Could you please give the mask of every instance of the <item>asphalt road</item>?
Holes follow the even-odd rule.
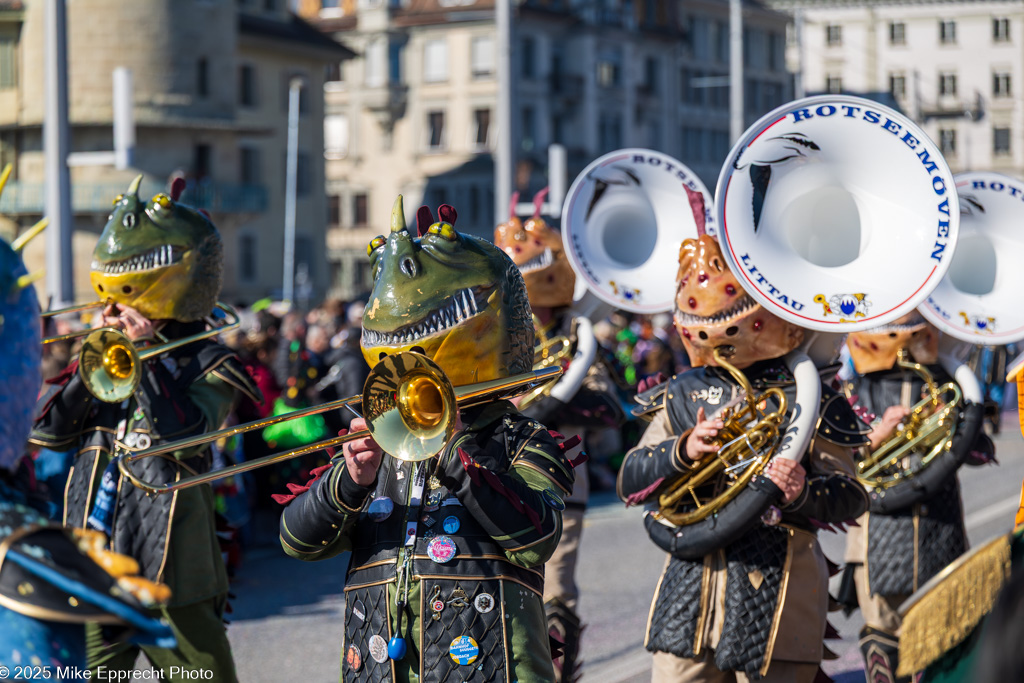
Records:
[[[310,681],[339,682],[346,559],[339,558],[318,563],[305,563],[288,558],[274,545],[267,542],[250,550],[233,586],[236,596],[229,634],[242,682]],[[588,515],[581,547],[579,577],[582,593],[579,609],[586,627],[583,646],[584,680],[596,683],[627,683],[650,680],[650,656],[642,646],[649,605],[666,556],[645,537],[638,510],[627,510],[608,494],[596,495]],[[1011,529],[1024,475],[1024,441],[1016,428],[1016,414],[1007,413],[1003,422],[1006,431],[996,439],[1000,466],[961,469],[967,529],[973,546]],[[823,665],[838,683],[851,683],[864,680],[856,638],[862,623],[858,612],[847,619],[837,612],[829,617],[844,638],[828,644],[840,657]],[[845,536],[823,532],[820,539],[827,555],[836,562],[842,562]]]

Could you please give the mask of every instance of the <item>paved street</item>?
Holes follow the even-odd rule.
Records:
[[[345,559],[306,564],[286,557],[276,546],[265,543],[250,550],[232,590],[237,594],[229,632],[242,681],[271,682],[294,680],[331,683],[339,681]],[[650,658],[641,645],[651,597],[666,556],[645,537],[638,510],[625,510],[612,496],[605,494],[594,499],[582,543],[580,577],[582,589],[580,612],[587,627],[583,648],[584,680],[594,683],[624,683],[650,680]],[[1004,415],[1004,434],[996,439],[1000,466],[962,469],[967,529],[973,546],[1011,528],[1024,473],[1024,444],[1016,427],[1016,414]],[[862,623],[857,612],[848,620],[838,612],[830,617],[844,639],[828,643],[841,658],[826,663],[825,670],[841,683],[863,681],[856,638]],[[822,543],[827,555],[839,563],[842,559],[845,536],[822,532]]]

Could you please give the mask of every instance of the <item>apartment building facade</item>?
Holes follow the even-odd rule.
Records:
[[[300,0],[298,9],[310,22],[359,55],[333,72],[325,86],[325,147],[329,217],[328,248],[338,295],[351,297],[368,287],[370,275],[365,246],[375,235],[385,232],[392,202],[402,193],[410,220],[419,204],[451,203],[459,210],[459,229],[490,238],[494,223],[493,155],[497,130],[497,38],[494,0]],[[592,3],[530,0],[514,3],[511,44],[513,150],[516,158],[514,184],[524,200],[547,183],[546,150],[553,142],[566,146],[570,180],[595,157],[623,146],[651,147],[678,157],[713,187],[732,142],[728,130],[728,3],[724,0],[698,0],[685,4],[661,0],[631,3],[610,0]],[[749,2],[744,9],[747,119],[751,121],[791,97],[791,86],[784,60],[786,16]]]
[[[939,146],[954,172],[986,169],[1024,178],[1024,3],[1020,0],[928,0],[912,2],[889,0],[768,0],[769,5],[796,17],[787,55],[791,70],[801,72],[807,93],[873,93],[889,100],[918,122]]]
[[[171,176],[184,175],[188,185],[182,200],[206,210],[219,228],[225,245],[224,301],[245,303],[281,293],[288,86],[293,76],[304,79],[299,134],[299,189],[297,201],[296,271],[304,278],[302,293],[314,302],[328,290],[328,270],[323,248],[326,236],[323,147],[323,102],[324,64],[340,62],[351,53],[291,13],[285,0],[157,0],[141,3],[112,0],[77,0],[67,3],[68,101],[72,153],[112,150],[112,70],[125,66],[132,71],[136,142],[131,169],[117,170],[111,166],[73,165],[71,169],[76,299],[93,298],[88,282],[89,258],[113,200],[139,172],[145,175],[142,192],[149,195],[165,189]],[[43,212],[44,163],[42,145],[45,0],[0,3],[0,163],[14,163],[12,180],[0,201],[8,233],[36,221]],[[30,264],[41,266],[44,260],[42,239],[25,255]]]

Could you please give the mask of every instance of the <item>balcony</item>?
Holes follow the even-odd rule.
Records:
[[[551,73],[548,77],[550,94],[557,101],[565,103],[575,103],[583,99],[584,81],[583,76],[579,75],[560,73]]]
[[[214,213],[260,213],[267,209],[267,193],[265,187],[254,185],[238,185],[223,183],[200,183],[189,185],[179,199],[182,203]],[[0,215],[43,215],[45,206],[45,185],[41,183],[16,182],[9,182],[0,197]],[[109,212],[115,197],[125,192],[128,183],[81,183],[72,185],[72,211],[77,214]],[[158,193],[166,191],[166,186],[162,183],[144,181],[138,196],[147,199]]]
[[[363,91],[363,103],[366,109],[373,114],[383,129],[388,132],[392,131],[396,121],[405,115],[409,86],[401,83],[387,83],[376,87],[366,87]]]
[[[920,116],[923,121],[934,118],[963,118],[976,121],[981,119],[984,115],[984,102],[979,92],[972,98],[940,97],[937,101],[920,103]]]

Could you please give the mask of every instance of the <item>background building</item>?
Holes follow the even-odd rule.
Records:
[[[299,181],[296,254],[297,273],[305,273],[308,286],[298,290],[313,299],[327,291],[328,275],[324,249],[327,207],[323,189],[323,100],[324,64],[337,62],[352,54],[289,12],[283,0],[225,2],[209,0],[153,0],[144,3],[115,0],[77,0],[67,3],[68,78],[70,133],[72,152],[112,150],[112,70],[118,66],[132,69],[136,143],[132,168],[121,172],[109,166],[76,166],[70,169],[73,198],[76,297],[79,301],[94,298],[88,283],[89,258],[113,200],[138,172],[146,175],[143,192],[149,195],[166,188],[170,176],[183,173],[189,183],[183,200],[208,211],[226,243],[224,300],[249,302],[281,290],[288,82],[294,76],[305,78],[299,139]],[[8,233],[36,221],[43,211],[44,18],[46,1],[0,2],[0,163],[14,163],[14,175],[0,202]],[[26,257],[31,267],[43,267],[43,240],[35,240]]]
[[[939,146],[954,172],[969,170],[993,170],[1024,178],[1024,61],[1024,3],[1020,0],[979,1],[955,0],[909,2],[890,0],[768,0],[769,6],[791,13],[797,18],[787,52],[791,70],[802,73],[807,94],[825,92],[872,93],[895,104],[918,122]]]
[[[410,221],[418,205],[452,203],[459,211],[459,229],[490,238],[494,226],[493,171],[497,97],[494,0],[364,0],[300,0],[297,6],[306,18],[360,56],[339,65],[326,82],[325,152],[330,226],[327,243],[336,293],[347,298],[368,287],[370,275],[365,246],[376,235],[386,232],[391,204],[401,192]],[[597,155],[626,146],[651,147],[678,157],[713,187],[732,141],[729,136],[728,63],[728,2],[720,0],[573,3],[557,0],[525,0],[514,6],[512,48],[514,149],[517,159],[515,183],[524,201],[546,184],[547,146],[556,142],[568,148],[569,180]],[[792,96],[784,61],[786,17],[756,3],[745,3],[745,31],[747,119],[751,121]]]

